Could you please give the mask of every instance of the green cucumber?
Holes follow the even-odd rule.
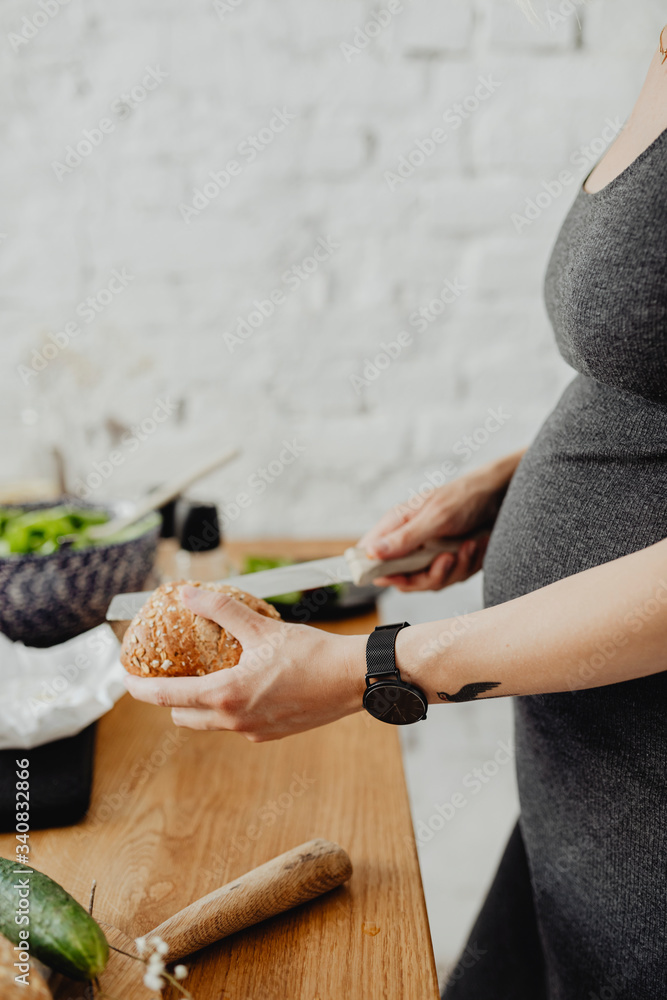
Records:
[[[33,869],[21,870],[22,866],[0,857],[0,932],[16,945],[29,931],[29,948],[32,955],[54,970],[76,980],[90,980],[99,976],[106,966],[109,954],[108,943],[100,927],[79,903],[57,883],[47,876]],[[20,905],[21,895],[17,887],[22,882],[25,901]]]

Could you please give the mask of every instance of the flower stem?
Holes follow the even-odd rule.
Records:
[[[193,1000],[192,994],[181,985],[177,979],[165,970],[161,974],[168,982],[175,986],[186,1000]]]
[[[123,950],[112,945],[109,945],[110,949],[114,951],[132,959],[146,964],[145,960],[129,953]]]

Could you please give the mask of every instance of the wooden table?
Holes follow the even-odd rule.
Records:
[[[196,1000],[397,1000],[438,998],[436,973],[396,729],[360,714],[280,742],[252,745],[236,734],[176,730],[167,710],[135,702],[126,695],[99,723],[93,797],[89,815],[78,827],[31,834],[31,863],[63,884],[80,902],[87,903],[92,879],[97,879],[96,916],[137,937],[193,900],[284,851],[316,836],[336,841],[349,852],[355,871],[349,883],[325,896],[207,948],[190,961],[186,985]],[[344,543],[301,543],[272,541],[231,545],[236,556],[245,551],[310,557],[339,553]],[[348,634],[370,632],[376,619],[368,615],[325,627]],[[117,1000],[149,1000],[150,992],[139,983],[135,993],[124,992]],[[101,984],[114,996],[113,956]],[[13,837],[1,836],[0,855],[13,855]],[[167,989],[163,996],[172,1000],[177,994]]]

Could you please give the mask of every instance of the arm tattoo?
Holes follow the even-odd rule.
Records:
[[[456,693],[450,694],[443,692],[437,692],[438,698],[444,701],[451,702],[464,702],[476,699],[481,694],[500,686],[500,682],[478,682],[465,685]]]

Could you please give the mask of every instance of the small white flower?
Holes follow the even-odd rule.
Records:
[[[157,991],[161,991],[165,985],[163,980],[160,976],[156,975],[149,970],[144,976],[143,983],[149,989]]]
[[[153,947],[158,954],[162,955],[166,955],[169,949],[169,947],[165,941],[160,937],[155,935],[150,938],[148,943]]]
[[[135,939],[135,943],[139,956],[141,956],[145,953],[147,945],[146,941],[146,937],[140,937]]]
[[[149,956],[147,965],[149,970],[159,974],[163,971],[165,967],[164,962],[161,956],[154,952]]]
[[[184,965],[178,965],[173,969],[174,977],[178,980],[183,980],[187,977],[188,973],[188,968]]]

